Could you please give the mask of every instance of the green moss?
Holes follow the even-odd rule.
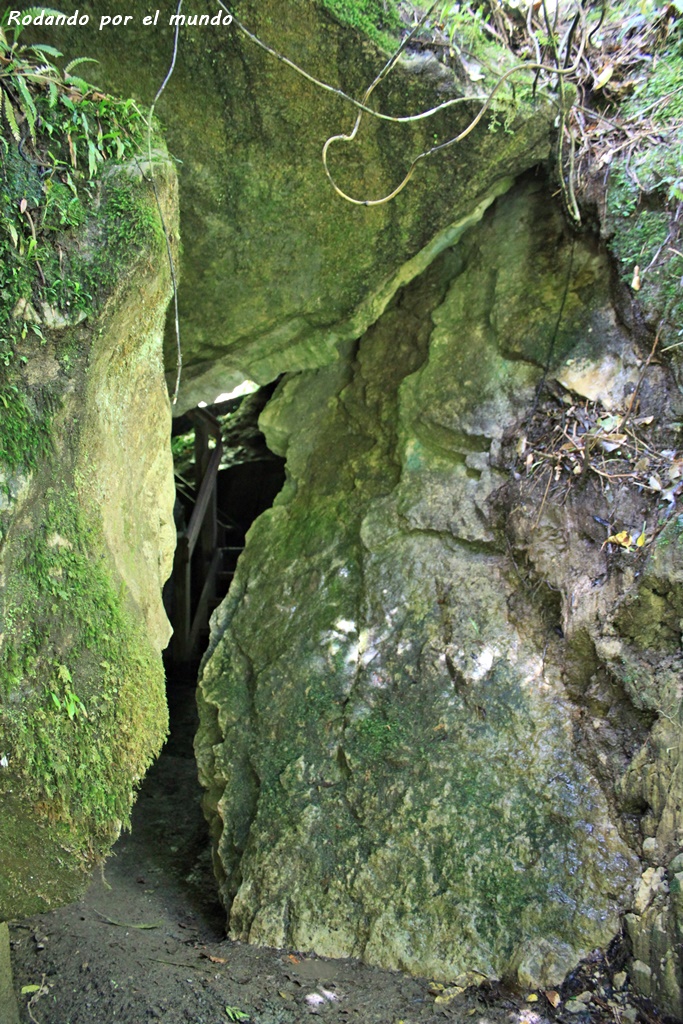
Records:
[[[26,322],[12,314],[19,300],[27,300],[36,311],[48,306],[53,314],[74,321],[98,314],[116,283],[131,271],[140,252],[162,253],[163,235],[153,195],[148,184],[120,173],[107,181],[89,184],[81,201],[66,200],[63,191],[57,199],[52,188],[48,193],[46,211],[56,228],[43,238],[31,257],[12,248],[10,255],[0,239],[0,291],[4,299],[0,316],[0,400],[3,414],[0,418],[0,462],[11,470],[21,467],[34,468],[39,457],[50,450],[50,425],[54,411],[56,388],[46,384],[33,390],[29,402],[22,381],[23,366],[45,346],[44,324]],[[56,334],[57,355],[63,370],[69,377],[72,357],[85,340],[74,326]],[[5,167],[7,180],[17,182]],[[68,204],[68,214],[62,203]]]
[[[47,455],[50,449],[50,441],[47,417],[41,414],[36,414],[28,407],[25,396],[20,393],[16,385],[0,385],[0,404],[2,408],[0,415],[0,463],[13,470],[21,465],[31,468],[35,466],[40,457]]]
[[[145,249],[157,249],[161,231],[158,216],[149,201],[153,198],[147,183],[129,180],[124,183],[107,183],[91,196],[92,218],[88,218],[86,230],[95,236],[86,246],[73,246],[60,256],[52,246],[45,256],[45,271],[48,282],[43,291],[46,301],[62,311],[90,315],[98,311],[110,289],[133,262],[136,255]]]
[[[620,157],[613,161],[607,193],[607,220],[611,249],[622,265],[622,280],[630,284],[636,265],[640,268],[642,288],[639,298],[652,321],[662,321],[665,330],[663,340],[680,331],[683,320],[683,300],[680,289],[683,262],[678,209],[683,196],[683,131],[680,125],[683,102],[678,84],[683,74],[683,35],[679,24],[673,25],[671,32],[654,42],[632,94],[624,103],[620,113],[625,122],[648,127],[642,133],[645,141],[631,151],[627,162]],[[653,125],[661,131],[656,134]]]
[[[46,802],[54,819],[66,821],[85,844],[105,849],[115,822],[128,822],[131,803],[130,779],[140,778],[163,742],[166,726],[163,696],[163,675],[159,659],[126,608],[125,595],[114,592],[103,555],[103,541],[95,524],[79,506],[77,495],[65,489],[48,491],[44,518],[25,533],[6,597],[3,624],[4,642],[0,658],[0,714],[4,750],[16,775],[26,780],[27,800]]]
[[[386,46],[391,40],[390,31],[398,28],[400,24],[397,0],[389,0],[389,4],[383,0],[322,0],[323,5],[329,10],[342,22],[362,32],[375,41]]]
[[[607,197],[607,224],[611,235],[609,246],[622,265],[622,280],[630,285],[636,265],[640,268],[643,289],[640,298],[657,318],[679,327],[683,321],[683,299],[680,288],[680,282],[683,271],[683,258],[677,248],[678,229],[675,221],[678,199],[669,195],[672,175],[665,173],[671,155],[665,146],[655,146],[646,156],[651,175],[655,175],[657,167],[662,176],[654,183],[654,178],[646,176],[645,164],[635,173],[641,186],[650,181],[651,189],[645,193],[623,166],[617,166],[611,175]]]

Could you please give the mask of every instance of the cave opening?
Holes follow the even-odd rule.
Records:
[[[211,405],[202,405],[174,419],[172,433],[176,496],[174,515],[178,538],[173,571],[164,591],[164,602],[174,632],[164,656],[170,721],[168,745],[191,750],[197,720],[194,697],[200,665],[210,637],[210,616],[227,595],[248,531],[254,520],[271,507],[285,480],[285,459],[270,451],[257,419],[276,388],[277,382],[234,396],[221,396]]]
[[[130,900],[131,915],[147,905],[161,908],[165,916],[176,921],[185,941],[221,941],[225,933],[225,913],[218,899],[212,863],[210,831],[202,810],[202,794],[194,752],[194,739],[198,724],[195,694],[200,664],[210,636],[209,617],[228,592],[251,523],[272,504],[284,482],[284,460],[269,450],[257,419],[276,388],[275,384],[194,410],[173,420],[172,441],[176,479],[175,517],[179,541],[172,575],[164,590],[164,605],[176,632],[164,655],[170,732],[161,754],[143,779],[132,813],[132,829],[119,838],[107,872],[123,901]],[[194,532],[188,545],[188,530]]]

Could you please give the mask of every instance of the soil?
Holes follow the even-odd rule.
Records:
[[[470,989],[447,1002],[448,993],[424,980],[369,967],[352,960],[331,961],[295,951],[260,948],[229,941],[224,936],[225,914],[216,901],[206,828],[200,807],[200,794],[192,748],[194,701],[190,685],[177,686],[170,696],[172,731],[164,752],[146,778],[134,809],[132,832],[121,837],[103,873],[98,871],[81,902],[11,925],[13,965],[23,1022],[42,1024],[141,1024],[158,1019],[166,1024],[221,1024],[234,1019],[259,1024],[295,1024],[314,1020],[368,1024],[438,1024],[453,1022],[477,1024],[547,1024],[556,1021],[590,1024],[654,1022],[655,1016],[631,1003],[627,991],[613,992],[611,975],[622,967],[623,951],[613,951],[612,958],[595,957],[564,985],[556,1011],[542,992],[526,998],[496,986]],[[592,992],[593,999],[580,1014],[566,1011],[566,1001],[582,992]],[[20,992],[25,986],[39,986],[38,991]]]

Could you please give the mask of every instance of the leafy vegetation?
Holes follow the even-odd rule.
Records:
[[[3,413],[0,435],[0,462],[12,468],[22,461],[31,464],[37,451],[31,449],[31,435],[42,434],[32,404],[49,405],[49,394],[32,387],[30,397],[15,383],[15,370],[28,362],[31,349],[43,346],[45,326],[63,328],[98,310],[133,253],[161,239],[161,227],[145,185],[126,176],[101,173],[110,164],[133,159],[147,137],[147,123],[133,101],[122,101],[106,95],[73,72],[88,59],[71,60],[61,72],[54,61],[63,55],[47,44],[21,45],[21,26],[9,28],[0,24],[0,345],[0,401]],[[68,369],[68,340],[57,347],[64,369]],[[31,8],[24,13],[55,13],[49,9]],[[6,427],[11,414],[12,432]]]
[[[683,263],[683,100],[679,86],[683,73],[683,5],[657,9],[650,0],[643,0],[629,17],[614,25],[606,39],[610,78],[604,89],[602,108],[609,122],[594,134],[590,154],[593,166],[610,168],[606,200],[607,227],[610,247],[622,265],[622,279],[639,292],[652,320],[663,324],[663,347],[668,348],[683,331],[683,299],[680,288]]]
[[[227,1005],[225,1008],[226,1015],[228,1020],[234,1022],[246,1022],[250,1020],[250,1016],[247,1012],[243,1011],[237,1007]]]
[[[132,160],[145,139],[146,121],[134,103],[109,97],[75,73],[87,60],[81,57],[59,68],[60,51],[46,44],[22,44],[22,26],[6,28],[6,14],[0,29],[0,396],[4,408],[0,436],[0,460],[11,469],[33,465],[45,450],[52,409],[48,387],[30,409],[19,393],[17,371],[29,360],[31,352],[45,343],[45,326],[67,327],[96,312],[119,272],[124,259],[148,242],[157,222],[146,204],[143,187],[103,180],[102,173],[108,162]],[[65,351],[61,367],[68,371],[69,357]]]

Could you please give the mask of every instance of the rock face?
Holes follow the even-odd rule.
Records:
[[[628,346],[610,311],[605,259],[585,241],[570,242],[542,187],[526,182],[495,203],[481,222],[400,293],[373,327],[333,367],[286,378],[259,421],[273,450],[287,457],[288,481],[274,508],[254,524],[233,587],[216,620],[199,692],[201,722],[196,748],[214,840],[216,867],[233,937],[345,956],[441,979],[507,977],[526,985],[556,985],[581,957],[618,934],[621,914],[632,906],[640,866],[614,797],[614,776],[601,777],[576,743],[578,706],[546,615],[521,587],[496,519],[496,492],[506,478],[501,453],[504,434],[528,412],[543,366],[550,357],[556,370],[591,350],[628,363]],[[565,284],[568,294],[552,354],[548,350]]]
[[[265,385],[283,372],[322,366],[336,360],[338,344],[359,337],[416,269],[408,263],[429,244],[447,246],[454,241],[448,227],[462,221],[487,195],[549,154],[555,107],[548,105],[524,112],[510,130],[489,131],[485,121],[464,144],[422,163],[409,186],[394,202],[372,208],[351,206],[333,193],[322,168],[321,149],[329,136],[352,128],[355,108],[311,84],[253,44],[233,26],[216,29],[183,28],[175,71],[156,109],[163,121],[170,150],[179,160],[184,258],[180,297],[184,373],[178,411],[208,401],[249,377]],[[238,16],[252,31],[314,75],[356,97],[362,94],[386,61],[386,55],[311,0],[247,0],[237,6]],[[410,126],[372,121],[362,126],[357,146],[336,146],[329,161],[342,187],[361,199],[386,196],[402,179],[415,155],[461,131],[481,104],[476,100]],[[107,34],[98,30],[99,17],[93,8],[90,26],[54,32],[44,41],[98,58],[97,81],[117,93],[151,103],[167,71],[174,42],[168,24],[146,29],[136,20]],[[437,61],[414,57],[398,68],[375,93],[380,109],[395,114],[417,113],[463,92]],[[192,13],[217,13],[211,0],[198,0]],[[125,0],[113,0],[109,13],[131,14]],[[175,340],[169,339],[167,367],[175,363]]]
[[[115,258],[104,226],[129,215],[124,263],[104,266],[111,287],[101,312],[85,319],[62,317],[58,324],[45,305],[36,317],[45,341],[25,341],[25,368],[16,372],[0,427],[0,449],[11,462],[0,469],[0,921],[43,911],[80,895],[95,861],[103,857],[128,817],[134,788],[159,750],[167,727],[161,651],[171,634],[161,602],[161,588],[170,571],[175,540],[172,512],[174,494],[172,460],[168,446],[170,414],[161,357],[163,323],[170,292],[170,273],[153,194],[135,168],[119,169],[98,186],[90,214],[74,244],[85,264]],[[158,162],[157,182],[171,237],[177,232],[177,191],[172,166]],[[40,411],[42,438],[30,468],[19,460],[23,410]]]
[[[612,268],[585,237],[572,244],[557,215],[528,186],[505,197],[514,179],[546,157],[556,109],[525,110],[510,133],[482,125],[465,146],[426,162],[396,203],[375,208],[350,207],[331,193],[319,162],[324,140],[352,124],[351,110],[252,45],[234,28],[184,28],[173,78],[157,107],[180,165],[185,263],[180,299],[185,367],[181,410],[251,377],[262,383],[289,374],[262,418],[273,450],[287,456],[288,482],[275,508],[255,524],[228,601],[218,614],[201,687],[198,755],[216,847],[216,868],[234,935],[345,954],[438,977],[508,975],[526,984],[555,984],[580,956],[617,933],[623,914],[635,951],[634,981],[669,1013],[683,1017],[680,720],[680,544],[676,519],[659,532],[652,506],[611,479],[582,474],[560,501],[550,472],[509,483],[511,429],[522,439],[543,367],[575,395],[619,414],[636,387],[644,416],[682,412],[662,370],[653,367],[641,388],[642,359],[618,326],[608,297],[610,278],[622,277],[619,316],[639,342],[643,325],[677,333],[680,286],[674,258],[656,288],[653,265],[672,239],[677,216],[663,217],[659,160],[645,154],[653,180],[646,204],[615,155],[602,228],[621,267]],[[359,96],[384,62],[380,53],[311,0],[242,0],[235,11],[262,38],[325,80]],[[358,149],[342,147],[332,157],[341,185],[360,197],[384,195],[402,178],[411,156],[457,133],[474,109],[469,103],[432,122],[405,127],[365,124]],[[101,83],[150,103],[168,69],[173,40],[168,25],[99,31],[94,5],[85,3],[92,25],[44,41],[99,57]],[[434,63],[413,57],[383,85],[382,108],[405,114],[454,94]],[[158,632],[165,626],[126,555],[124,516],[116,513],[102,523],[112,561]],[[116,447],[118,404],[103,401],[82,426],[102,459]],[[98,507],[109,492],[124,512],[136,498],[129,477],[85,475],[82,495]],[[645,519],[648,558],[608,545],[604,525],[620,524],[636,535]],[[31,508],[24,476],[6,478],[6,499]],[[639,261],[645,283],[637,306],[627,288]],[[138,546],[154,562],[152,530]],[[216,13],[209,0],[199,0],[192,13]],[[112,0],[110,14],[130,12],[123,0]],[[51,551],[67,551],[50,526]]]

